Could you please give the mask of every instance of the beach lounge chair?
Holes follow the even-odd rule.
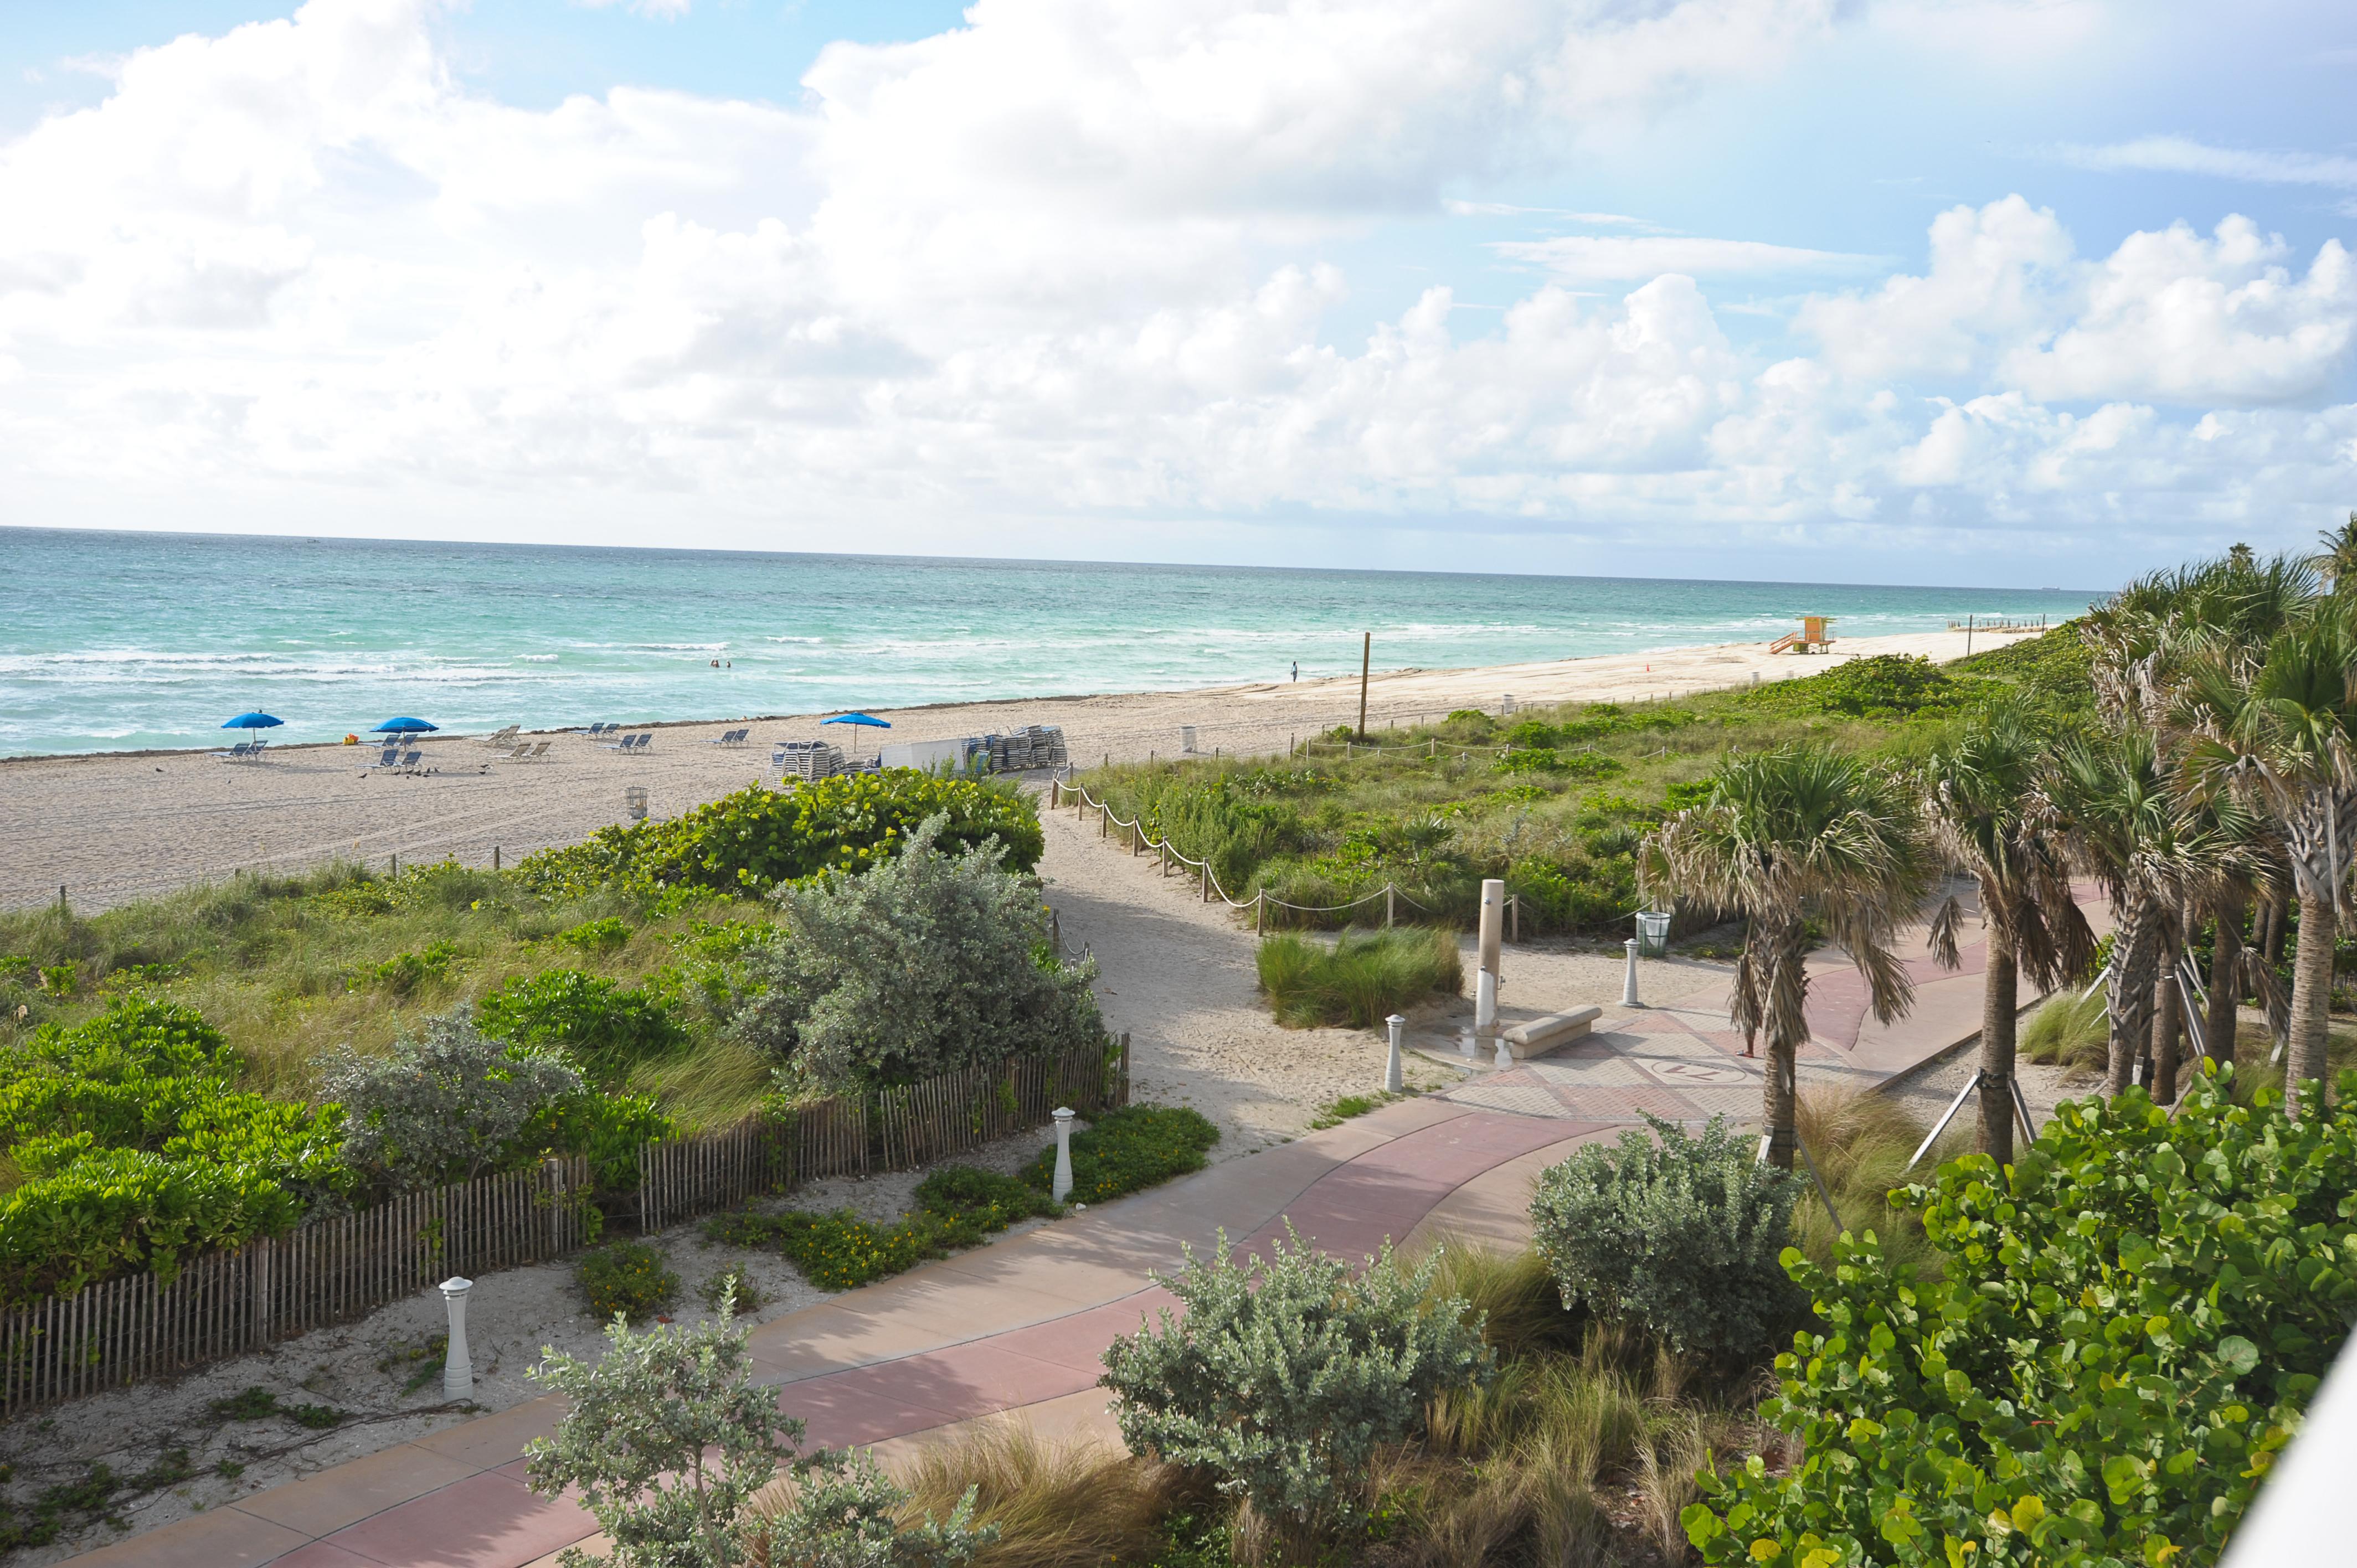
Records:
[[[749,735],[749,727],[726,731],[718,738],[706,740],[706,744],[733,748],[744,746]]]
[[[635,735],[623,735],[617,740],[602,744],[600,748],[625,752],[632,749]]]
[[[598,737],[606,734],[610,729],[615,727],[603,723],[594,723],[585,731],[587,736],[593,738]]]
[[[520,732],[520,724],[511,724],[487,736],[481,737],[479,744],[496,749],[513,746]]]
[[[654,737],[652,732],[650,730],[640,733],[636,737],[635,752],[643,753],[650,749]]]
[[[251,742],[235,743],[230,750],[214,752],[210,755],[226,761],[246,760],[252,754],[253,747]]]
[[[413,774],[422,771],[422,750],[414,747],[407,750],[401,757],[398,765],[401,771]]]
[[[537,761],[546,757],[552,743],[546,739],[534,743],[525,743],[517,746],[514,757],[511,760],[521,762]]]

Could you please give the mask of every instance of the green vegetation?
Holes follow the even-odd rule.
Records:
[[[1189,1108],[1134,1104],[1107,1112],[1088,1128],[1070,1134],[1070,1148],[1073,1179],[1071,1200],[1081,1203],[1106,1201],[1202,1168],[1221,1133],[1208,1119]],[[1055,1152],[1052,1144],[1021,1173],[1021,1179],[1038,1193],[1051,1190]]]
[[[1476,918],[1480,879],[1501,876],[1518,899],[1524,935],[1624,933],[1639,901],[1633,854],[1641,836],[1676,811],[1692,804],[1726,749],[1763,750],[1806,739],[1840,751],[1915,759],[1962,720],[1997,706],[2027,709],[2050,726],[2068,730],[2092,721],[2087,651],[2074,625],[1947,667],[1888,655],[1837,663],[1821,673],[1760,687],[1643,704],[1593,703],[1521,711],[1510,725],[1477,710],[1375,734],[1348,759],[1326,742],[1284,764],[1181,760],[1089,770],[1080,782],[1190,857],[1207,859],[1229,896],[1244,900],[1257,892],[1312,908],[1351,903],[1393,884],[1399,889],[1399,918],[1467,929]],[[1270,925],[1335,928],[1369,921],[1370,905],[1344,913],[1300,913],[1270,906]]]
[[[1343,933],[1332,946],[1316,939],[1283,934],[1264,940],[1255,950],[1259,983],[1279,1023],[1296,1027],[1325,1025],[1377,1026],[1386,1016],[1438,995],[1461,995],[1464,988],[1461,964],[1455,934],[1437,928],[1402,927],[1385,930]]]
[[[860,871],[897,854],[899,842],[931,815],[947,814],[940,845],[955,853],[996,837],[1011,867],[1027,872],[1035,866],[1044,845],[1035,811],[1018,786],[1002,780],[942,778],[909,768],[845,775],[780,792],[754,785],[672,819],[600,830],[580,844],[530,855],[517,869],[525,886],[545,897],[590,897],[617,887],[636,892],[692,887],[730,894],[759,894],[826,870]]]
[[[640,1321],[662,1311],[675,1300],[681,1283],[651,1247],[634,1241],[618,1241],[584,1252],[576,1263],[576,1276],[593,1316],[602,1320],[619,1316],[630,1321]]]
[[[791,1260],[811,1283],[829,1290],[849,1289],[903,1271],[924,1260],[979,1243],[989,1235],[1032,1216],[1059,1213],[1057,1207],[1016,1178],[967,1166],[949,1165],[935,1169],[916,1187],[914,1208],[896,1221],[884,1225],[863,1219],[847,1208],[826,1214],[795,1208],[774,1214],[738,1213],[716,1217],[705,1224],[706,1240],[734,1247],[774,1247]]]
[[[1801,1442],[1806,1457],[1789,1473],[1740,1465],[1715,1477],[1684,1522],[1708,1563],[1890,1561],[2074,1563],[2214,1560],[2342,1341],[2356,1301],[2357,1076],[2343,1075],[2336,1105],[2289,1114],[2272,1092],[2238,1106],[2207,1068],[2171,1116],[2139,1090],[2063,1107],[2009,1170],[1979,1155],[1956,1159],[1891,1201],[1920,1219],[1947,1268],[1943,1278],[1894,1261],[1870,1230],[1839,1243],[1831,1270],[1792,1256],[1792,1276],[1813,1295],[1821,1326],[1776,1361],[1781,1390],[1762,1416]]]

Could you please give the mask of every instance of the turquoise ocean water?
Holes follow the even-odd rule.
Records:
[[[400,714],[457,731],[812,712],[1007,697],[1171,689],[1283,679],[1297,660],[1304,675],[1357,672],[1361,631],[1372,631],[1377,669],[1494,664],[1775,637],[1804,612],[1838,616],[1837,632],[1859,637],[1937,628],[1965,615],[2061,618],[2086,607],[2091,593],[1170,566],[91,532],[0,528],[0,756],[220,745],[223,718],[258,707],[286,720],[276,741],[329,740]]]

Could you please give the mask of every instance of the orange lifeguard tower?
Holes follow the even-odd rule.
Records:
[[[1767,651],[1773,653],[1789,651],[1803,654],[1828,651],[1834,639],[1829,628],[1835,618],[1813,615],[1802,617],[1802,628],[1799,632],[1788,633],[1770,645]]]

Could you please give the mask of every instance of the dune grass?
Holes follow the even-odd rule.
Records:
[[[1974,1121],[1969,1105],[1910,1176],[1902,1169],[1930,1128],[1897,1102],[1875,1092],[1820,1091],[1802,1094],[1795,1108],[1798,1132],[1831,1194],[1844,1230],[1858,1233],[1872,1230],[1889,1254],[1928,1271],[1939,1268],[1939,1259],[1915,1219],[1889,1207],[1888,1193],[1910,1179],[1926,1179],[1940,1163],[1972,1150]],[[1794,1244],[1820,1264],[1831,1262],[1833,1244],[1839,1235],[1812,1182],[1804,1187],[1793,1212]]]
[[[347,864],[294,876],[241,875],[88,916],[54,908],[0,917],[0,1049],[47,1023],[74,1024],[129,990],[195,1006],[232,1042],[244,1064],[240,1088],[299,1101],[314,1092],[313,1061],[345,1042],[366,1053],[382,1049],[431,1015],[471,1004],[509,981],[569,968],[648,992],[688,1026],[688,1045],[659,1062],[642,1063],[630,1088],[655,1093],[687,1131],[726,1127],[755,1109],[769,1081],[746,1050],[711,1025],[733,932],[759,929],[769,918],[765,905],[714,897],[669,911],[614,894],[544,905],[521,889],[512,876],[449,864],[407,867],[395,877]]]
[[[1280,1024],[1296,1028],[1334,1024],[1372,1027],[1388,1015],[1437,995],[1463,993],[1462,966],[1454,935],[1435,928],[1402,927],[1363,933],[1346,932],[1331,946],[1317,939],[1281,933],[1259,944],[1256,958],[1260,986]]]
[[[2022,1058],[2037,1063],[2099,1070],[2107,1063],[2108,1016],[2105,991],[2100,983],[2082,989],[2061,989],[2051,995],[2022,1022],[2018,1036],[2018,1052]]]

